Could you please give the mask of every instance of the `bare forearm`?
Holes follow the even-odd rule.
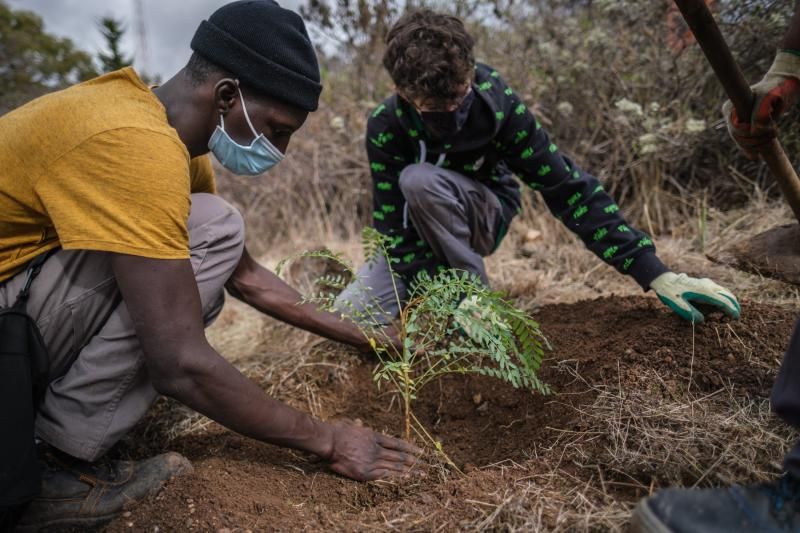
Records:
[[[302,296],[298,293],[292,294],[287,291],[285,294],[275,291],[265,291],[256,286],[245,293],[244,301],[260,311],[273,317],[305,330],[336,341],[359,347],[364,344],[365,338],[359,329],[352,323],[335,314],[322,311],[315,305],[310,303],[302,303]]]
[[[170,377],[166,386],[161,388],[164,393],[228,428],[246,436],[268,443],[310,452],[325,457],[329,456],[331,443],[331,429],[329,425],[269,397],[253,382],[245,377],[207,344],[194,349],[191,355],[184,356],[183,360],[192,360],[190,364]]]
[[[275,274],[257,264],[249,255],[243,254],[242,262],[227,285],[230,293],[261,312],[287,323],[330,339],[360,347],[364,346],[365,338],[356,325],[336,314],[323,311],[311,303],[302,303],[302,295],[284,282]]]
[[[796,50],[800,50],[800,0],[795,2],[795,11],[784,39],[781,44],[781,48]]]

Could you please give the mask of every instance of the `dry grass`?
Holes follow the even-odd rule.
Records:
[[[624,531],[636,499],[664,486],[710,486],[735,482],[744,483],[766,480],[780,472],[780,459],[797,437],[770,413],[767,401],[742,400],[728,388],[700,396],[689,393],[683,388],[675,391],[667,383],[667,377],[650,370],[642,370],[640,383],[587,385],[598,396],[590,407],[577,409],[583,429],[576,431],[554,430],[561,435],[546,447],[535,448],[531,460],[517,467],[514,483],[501,494],[489,495],[490,507],[471,523],[469,529],[479,531]],[[564,365],[563,370],[574,374],[574,370]]]
[[[528,211],[512,227],[509,235],[495,255],[486,260],[491,280],[496,287],[506,291],[523,305],[533,307],[551,303],[568,303],[610,295],[641,295],[641,290],[632,279],[620,275],[585,249],[581,242],[544,209],[529,206]],[[683,224],[673,227],[670,233],[655,238],[659,256],[670,268],[697,276],[708,277],[729,288],[741,299],[780,304],[794,304],[800,299],[800,290],[784,283],[745,273],[710,261],[708,257],[733,244],[772,227],[792,221],[790,211],[782,204],[766,202],[762,197],[747,207],[725,212],[711,209],[706,221],[702,240],[699,236],[700,219],[687,219]],[[540,231],[543,237],[537,241],[533,257],[522,257],[518,251],[529,229]]]
[[[510,488],[499,495],[498,502],[489,506],[482,516],[464,527],[464,531],[503,531],[507,532],[530,531],[570,532],[579,531],[623,531],[630,516],[630,506],[617,501],[594,483],[575,476],[565,469],[558,467],[543,473],[528,472],[523,481],[518,481]]]
[[[686,386],[672,387],[670,377],[646,368],[639,369],[639,380],[596,385],[585,382],[567,363],[559,369],[585,385],[585,392],[596,394],[589,406],[574,407],[580,429],[550,428],[554,437],[543,443],[532,442],[529,458],[518,462],[506,461],[471,472],[466,479],[447,480],[439,493],[457,496],[460,488],[468,487],[469,497],[461,499],[455,509],[433,498],[419,498],[408,505],[399,505],[377,522],[372,513],[364,523],[358,513],[338,517],[341,530],[411,531],[416,530],[515,531],[626,531],[631,510],[638,499],[666,486],[706,487],[735,482],[751,483],[769,479],[780,471],[779,460],[798,436],[770,414],[766,400],[744,400],[727,387],[702,395],[687,392]],[[477,496],[474,487],[485,487],[486,492]],[[419,500],[429,503],[420,507]]]
[[[587,430],[580,434],[579,439],[598,439],[605,444],[602,456],[580,456],[580,445],[564,443],[565,448],[575,447],[575,456],[584,469],[602,463],[609,478],[605,484],[636,485],[645,492],[654,485],[704,486],[716,484],[764,480],[780,472],[780,463],[774,459],[782,457],[793,436],[770,412],[768,400],[739,399],[732,389],[722,389],[699,397],[682,391],[670,391],[663,377],[654,372],[642,372],[641,382],[629,390],[606,386],[597,387],[598,396],[593,405],[580,413]]]

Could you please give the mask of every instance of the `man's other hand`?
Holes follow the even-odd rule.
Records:
[[[683,319],[696,323],[703,322],[704,316],[690,302],[712,305],[720,309],[727,315],[738,320],[741,312],[740,306],[734,295],[726,289],[706,278],[701,279],[689,277],[685,274],[676,274],[672,272],[668,272],[661,275],[651,282],[650,288],[654,290],[663,303],[669,307]]]

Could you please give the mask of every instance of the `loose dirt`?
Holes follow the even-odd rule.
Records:
[[[195,473],[173,481],[160,493],[110,524],[109,531],[378,530],[439,530],[501,528],[523,523],[509,514],[513,504],[522,510],[539,504],[535,501],[519,501],[519,487],[526,483],[527,493],[546,482],[561,494],[598,486],[595,506],[615,506],[619,521],[630,504],[666,479],[656,468],[622,476],[610,465],[610,437],[591,427],[591,411],[603,390],[632,391],[655,398],[702,398],[722,390],[737,401],[761,403],[768,394],[795,318],[794,310],[743,302],[744,318],[736,322],[713,313],[706,323],[692,327],[669,313],[655,298],[614,298],[548,306],[533,312],[553,346],[541,375],[558,393],[547,397],[522,392],[490,379],[474,376],[451,376],[429,386],[416,403],[416,415],[441,442],[463,474],[440,467],[430,468],[425,479],[402,483],[356,483],[334,475],[310,456],[258,443],[211,424],[206,430],[171,441],[169,448],[184,454],[194,463]],[[372,364],[332,343],[321,344],[289,381],[312,391],[306,398],[328,419],[347,418],[398,436],[402,426],[401,408],[389,390],[377,390],[371,378]],[[558,510],[538,508],[538,515],[524,524],[568,528]],[[160,451],[148,443],[135,444],[136,434],[124,454],[142,456]],[[567,443],[581,439],[580,458]],[[770,464],[780,461],[780,450],[762,460]],[[711,461],[715,458],[699,449],[697,461]],[[599,525],[584,524],[588,530]]]

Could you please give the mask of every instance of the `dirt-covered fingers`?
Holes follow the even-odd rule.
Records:
[[[363,481],[376,481],[397,479],[401,479],[407,476],[399,472],[389,469],[384,468],[380,469],[376,469],[370,472],[368,476]]]
[[[412,468],[411,466],[396,462],[383,460],[375,462],[372,466],[372,470],[389,470],[393,472],[406,475],[412,473]]]
[[[413,454],[391,450],[390,449],[382,448],[378,454],[378,459],[400,465],[404,465],[409,467],[418,464],[420,461],[419,457]]]
[[[385,461],[378,461],[373,466],[365,478],[368,480],[404,479],[425,477],[425,473],[421,470],[412,466],[407,466],[401,463]]]
[[[376,442],[382,447],[389,450],[393,450],[415,455],[419,455],[423,453],[421,449],[403,440],[377,433]]]

